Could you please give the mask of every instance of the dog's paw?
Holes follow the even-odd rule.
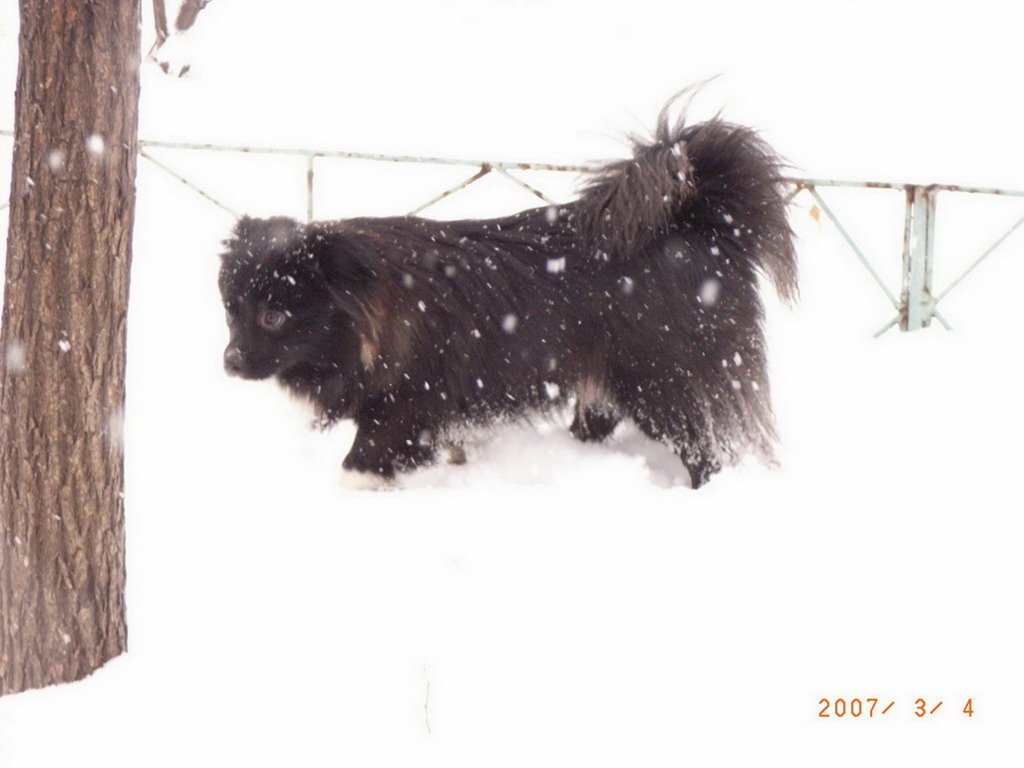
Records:
[[[386,490],[390,484],[388,480],[380,475],[370,472],[347,468],[343,468],[340,474],[340,484],[343,489],[351,491],[373,491]]]
[[[467,460],[465,449],[461,444],[456,443],[452,443],[447,446],[447,463],[453,465],[462,465],[466,464]]]

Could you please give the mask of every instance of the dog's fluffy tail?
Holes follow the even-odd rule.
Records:
[[[608,162],[586,181],[576,211],[583,235],[592,241],[593,247],[612,260],[643,256],[646,248],[675,229],[703,230],[725,256],[770,278],[783,299],[795,298],[797,269],[791,230],[787,220],[783,170],[784,162],[753,130],[715,118],[704,123],[686,125],[684,115],[672,120],[673,99],[662,111],[652,139],[633,137],[633,159]]]

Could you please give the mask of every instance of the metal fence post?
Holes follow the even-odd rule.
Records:
[[[932,273],[935,239],[935,206],[938,188],[915,185],[905,187],[906,195],[906,212],[902,268],[902,289],[900,307],[900,329],[906,331],[917,330],[928,326],[934,314],[935,302],[932,295]]]
[[[306,222],[312,222],[314,213],[314,166],[315,154],[308,154],[306,157],[306,168],[307,172],[306,177],[307,191]]]

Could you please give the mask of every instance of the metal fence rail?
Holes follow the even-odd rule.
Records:
[[[936,306],[1024,224],[1024,214],[998,237],[954,279],[940,291],[935,291],[932,284],[932,274],[935,257],[935,234],[939,194],[951,193],[1024,198],[1024,191],[955,185],[876,182],[799,178],[786,179],[792,187],[789,200],[806,193],[829,220],[855,256],[884,293],[895,310],[895,316],[874,335],[879,336],[895,326],[907,331],[928,327],[933,317],[948,330],[952,328]],[[314,182],[317,160],[323,158],[466,167],[472,171],[468,177],[409,211],[407,215],[416,215],[492,173],[524,189],[549,205],[558,204],[554,199],[516,175],[516,171],[544,171],[579,174],[595,170],[591,165],[498,161],[271,147],[139,140],[139,155],[215,205],[237,218],[240,213],[153,155],[150,150],[179,150],[205,152],[240,153],[300,157],[305,159],[306,177],[306,217],[309,222],[314,218]],[[898,190],[905,194],[905,207],[900,291],[898,295],[888,287],[842,222],[820,193],[827,188],[854,188],[868,190]],[[11,137],[10,131],[0,131],[0,135]],[[5,200],[0,211],[9,204]]]
[[[321,158],[361,160],[395,163],[406,163],[455,166],[462,166],[475,169],[473,174],[458,184],[446,190],[412,210],[407,215],[417,214],[493,172],[515,183],[548,204],[555,204],[554,200],[523,180],[513,175],[510,171],[527,170],[579,173],[591,171],[591,166],[583,165],[477,160],[321,150],[310,150],[252,146],[202,144],[140,140],[138,149],[141,155],[225,210],[238,217],[233,210],[204,191],[187,179],[153,158],[147,148],[178,150],[207,151],[301,157],[306,160],[306,204],[307,220],[313,220],[314,204],[314,184],[315,162]]]

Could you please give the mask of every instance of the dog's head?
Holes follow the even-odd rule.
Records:
[[[329,243],[322,231],[285,218],[258,219],[242,218],[225,244],[219,280],[230,336],[223,360],[228,374],[248,379],[264,379],[276,375],[282,382],[310,382],[325,376],[354,375],[372,365],[367,316],[370,310],[366,298],[373,277],[357,259],[347,259],[336,238]]]

